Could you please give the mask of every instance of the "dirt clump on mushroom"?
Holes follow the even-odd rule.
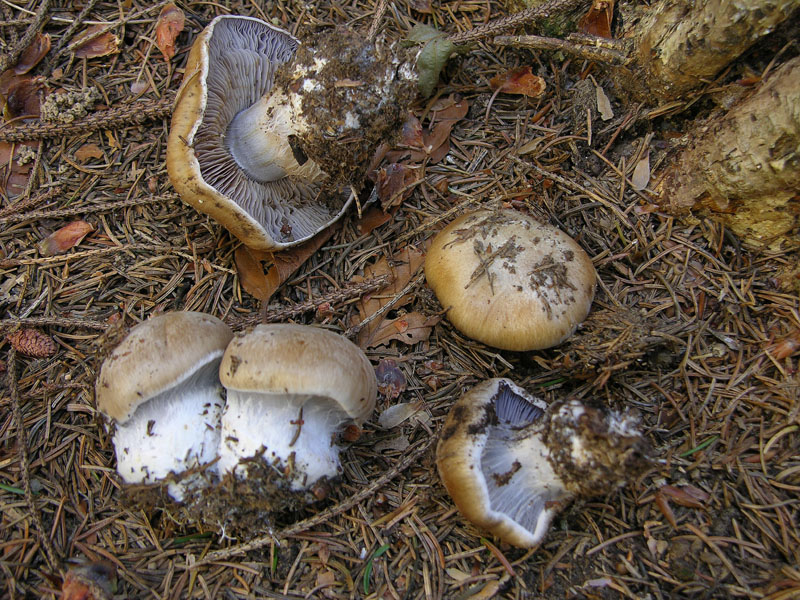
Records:
[[[329,191],[351,183],[358,189],[378,145],[384,142],[391,143],[401,126],[408,107],[416,96],[416,83],[412,76],[410,54],[395,44],[389,45],[380,41],[370,42],[354,30],[340,27],[302,40],[293,60],[278,69],[274,88],[302,94],[302,111],[312,126],[309,131],[297,136],[293,148],[299,163],[305,158],[314,160],[330,178],[327,185]]]

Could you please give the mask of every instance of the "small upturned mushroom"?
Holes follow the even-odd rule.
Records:
[[[516,351],[538,350],[557,345],[566,339],[588,315],[596,288],[596,272],[589,256],[572,238],[556,228],[517,211],[507,209],[497,211],[481,210],[463,215],[444,228],[434,239],[425,259],[425,276],[454,327],[466,335],[493,347]]]
[[[168,493],[175,501],[182,501],[186,491],[203,485],[208,480],[198,471],[216,459],[220,440],[220,421],[224,399],[218,375],[219,365],[224,351],[233,334],[223,322],[210,315],[189,311],[165,313],[137,324],[103,362],[96,385],[97,409],[114,423],[113,441],[117,459],[117,470],[126,484],[153,484],[169,480]]]
[[[293,324],[258,325],[244,336],[235,337],[226,350],[220,366],[220,380],[227,390],[227,402],[222,418],[222,437],[218,467],[221,474],[232,474],[239,480],[251,478],[251,469],[260,477],[272,473],[271,489],[301,493],[312,490],[319,498],[320,492],[340,471],[338,437],[349,424],[361,425],[374,409],[377,393],[377,381],[369,360],[357,346],[338,334],[315,327]],[[280,501],[274,507],[280,509]]]
[[[400,126],[404,109],[414,96],[414,70],[383,43],[369,41],[352,30],[335,29],[324,33],[303,44],[288,33],[255,18],[229,15],[216,17],[197,38],[191,50],[173,115],[167,149],[167,169],[174,187],[184,201],[215,219],[252,249],[278,250],[305,241],[340,217],[361,186],[366,168],[380,142],[387,141]]]
[[[533,397],[508,379],[494,378],[476,385],[453,405],[445,423],[437,448],[437,467],[442,481],[462,515],[473,524],[518,547],[535,547],[543,540],[554,517],[574,498],[602,495],[612,491],[639,474],[650,464],[646,456],[646,443],[633,416],[598,410],[573,399],[549,406],[543,401]]]

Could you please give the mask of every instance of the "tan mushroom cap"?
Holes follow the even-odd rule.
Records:
[[[230,390],[280,394],[305,395],[332,399],[338,403],[346,414],[358,424],[367,419],[374,409],[377,393],[377,380],[371,364],[360,348],[342,336],[320,328],[296,324],[269,324],[258,326],[243,336],[235,337],[224,354],[220,368],[220,379],[223,385]]]
[[[559,502],[568,500],[570,496],[554,473],[548,459],[548,451],[537,435],[527,435],[516,451],[492,443],[492,426],[498,425],[498,396],[508,393],[524,398],[532,404],[527,410],[515,411],[523,420],[539,418],[546,408],[545,403],[530,396],[508,379],[496,378],[479,383],[456,401],[446,419],[436,451],[437,468],[442,481],[461,514],[479,528],[487,531],[506,542],[519,547],[532,547],[541,542],[558,510]],[[511,499],[514,506],[513,515],[507,514],[497,505],[502,499]],[[516,486],[514,490],[502,490],[502,486]],[[508,456],[498,457],[498,453],[508,452]],[[516,423],[518,432],[521,424]]]
[[[214,316],[197,312],[186,311],[165,313],[137,324],[104,361],[96,386],[97,407],[104,414],[121,424],[126,422],[140,405],[169,388],[185,380],[203,366],[222,355],[233,334],[226,324]]]
[[[571,237],[551,225],[540,223],[528,215],[512,210],[481,210],[458,217],[434,238],[425,260],[425,273],[428,283],[447,312],[447,319],[465,335],[494,347],[507,350],[523,351],[547,348],[560,343],[570,335],[589,312],[596,288],[596,273],[590,257]]]

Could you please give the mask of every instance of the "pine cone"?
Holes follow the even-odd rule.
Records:
[[[55,342],[50,337],[39,331],[32,329],[21,329],[7,335],[7,339],[14,349],[24,355],[36,358],[42,358],[52,356],[57,350]]]

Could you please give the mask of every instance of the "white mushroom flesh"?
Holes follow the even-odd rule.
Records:
[[[326,398],[240,391],[228,389],[227,403],[222,419],[220,457],[218,468],[221,473],[234,473],[239,477],[245,477],[248,459],[260,456],[267,464],[273,465],[290,481],[292,490],[305,490],[324,477],[331,478],[336,476],[340,469],[339,448],[335,443],[335,435],[350,419],[336,402]]]
[[[196,469],[211,462],[216,458],[220,439],[220,420],[224,399],[218,377],[219,359],[207,364],[177,386],[162,393],[138,407],[133,416],[123,424],[117,424],[113,440],[117,458],[117,470],[127,484],[151,484],[168,477],[170,473],[179,474],[191,469]],[[182,501],[186,491],[200,485],[203,480],[200,474],[186,476],[179,482],[169,484],[168,491],[174,500]]]

